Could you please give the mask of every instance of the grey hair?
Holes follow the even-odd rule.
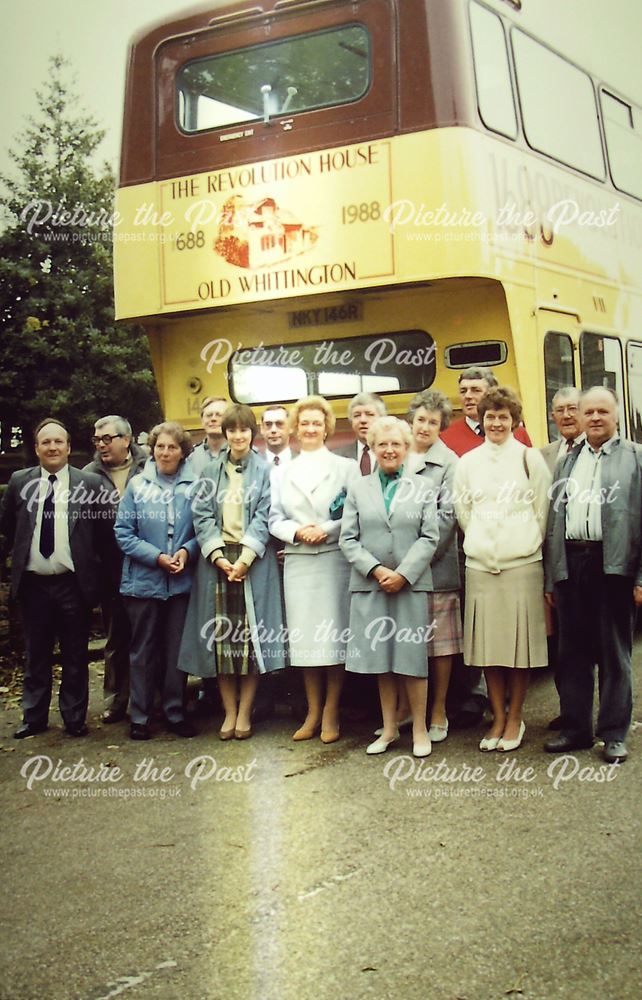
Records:
[[[98,419],[95,423],[94,428],[96,432],[108,424],[113,424],[116,429],[116,433],[132,437],[132,429],[130,424],[124,417],[117,415],[109,415]]]
[[[367,442],[370,449],[374,448],[376,439],[379,434],[388,432],[392,430],[399,430],[406,445],[409,449],[412,443],[412,434],[409,426],[407,422],[391,415],[384,415],[374,420],[368,429],[367,438]]]
[[[574,396],[579,402],[580,396],[580,391],[576,386],[562,386],[557,390],[552,398],[551,404],[551,408],[553,408],[558,400],[567,399]]]
[[[618,411],[618,419],[619,417],[619,410],[620,402],[617,394],[614,390],[607,386],[597,385],[592,386],[582,390],[579,396],[581,402],[585,396],[594,391],[599,390],[604,391],[611,395]]]
[[[351,420],[354,409],[358,406],[373,405],[377,411],[378,415],[382,416],[386,415],[387,411],[385,402],[376,394],[367,392],[361,392],[353,397],[348,406],[348,416]]]
[[[407,417],[410,424],[413,423],[415,414],[419,409],[424,408],[429,411],[436,411],[441,413],[441,430],[445,429],[449,426],[452,416],[453,409],[450,400],[444,394],[437,390],[424,390],[414,396],[409,405]]]
[[[465,379],[480,379],[485,380],[489,388],[495,387],[499,384],[490,367],[486,367],[472,366],[462,371],[458,377],[458,384]]]

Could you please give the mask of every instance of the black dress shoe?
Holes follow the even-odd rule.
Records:
[[[48,729],[48,725],[46,722],[42,723],[29,723],[23,722],[13,734],[15,739],[22,739],[39,734]]]
[[[84,723],[77,723],[65,724],[65,730],[67,734],[73,737],[85,737],[88,733],[88,726]]]
[[[560,735],[545,742],[544,746],[544,750],[549,753],[563,753],[574,750],[585,749],[590,749],[593,745],[593,738],[579,739],[574,739],[564,735]]]
[[[151,738],[148,724],[130,723],[130,738],[133,740],[148,740]]]
[[[622,763],[628,758],[628,751],[624,742],[625,741],[606,741],[603,753],[603,759],[608,763]]]
[[[101,717],[101,721],[105,724],[114,724],[125,720],[127,716],[126,710],[123,708],[118,708],[116,709],[109,709],[104,712]]]
[[[562,726],[562,720],[560,715],[558,715],[549,722],[547,726],[547,730],[552,731],[557,731],[561,730]]]
[[[188,719],[184,719],[176,722],[167,722],[167,727],[168,731],[178,736],[186,738],[191,738],[196,736],[197,732],[193,724]]]

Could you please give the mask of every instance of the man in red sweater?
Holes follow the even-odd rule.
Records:
[[[443,441],[450,449],[460,456],[481,445],[484,439],[483,429],[478,418],[478,404],[489,388],[498,386],[497,380],[489,368],[471,367],[463,370],[458,379],[464,417],[452,423],[441,435]],[[514,437],[528,447],[533,446],[524,427],[520,426],[514,430]]]

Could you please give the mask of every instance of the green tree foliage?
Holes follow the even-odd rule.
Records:
[[[12,425],[22,427],[24,440],[30,442],[32,428],[43,416],[54,415],[68,423],[75,445],[88,447],[94,420],[109,412],[127,416],[135,430],[146,429],[161,416],[145,335],[140,328],[114,324],[112,252],[112,218],[115,181],[108,163],[97,172],[92,159],[105,134],[78,106],[78,98],[66,80],[70,66],[62,56],[50,58],[50,72],[42,89],[37,92],[39,114],[29,120],[11,155],[17,169],[15,177],[1,176],[0,206],[4,209],[6,229],[0,235],[0,420],[4,428]]]

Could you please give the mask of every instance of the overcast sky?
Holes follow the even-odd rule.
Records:
[[[0,125],[0,172],[11,168],[5,152],[23,126],[25,117],[36,110],[34,91],[45,79],[48,57],[59,50],[71,59],[87,111],[108,131],[100,153],[117,168],[119,151],[127,41],[142,28],[189,9],[195,5],[177,0],[2,0],[0,11]],[[642,106],[642,67],[639,42],[642,37],[642,0],[522,0],[522,21],[526,27],[589,68]],[[211,8],[225,5],[219,0],[212,0]]]

